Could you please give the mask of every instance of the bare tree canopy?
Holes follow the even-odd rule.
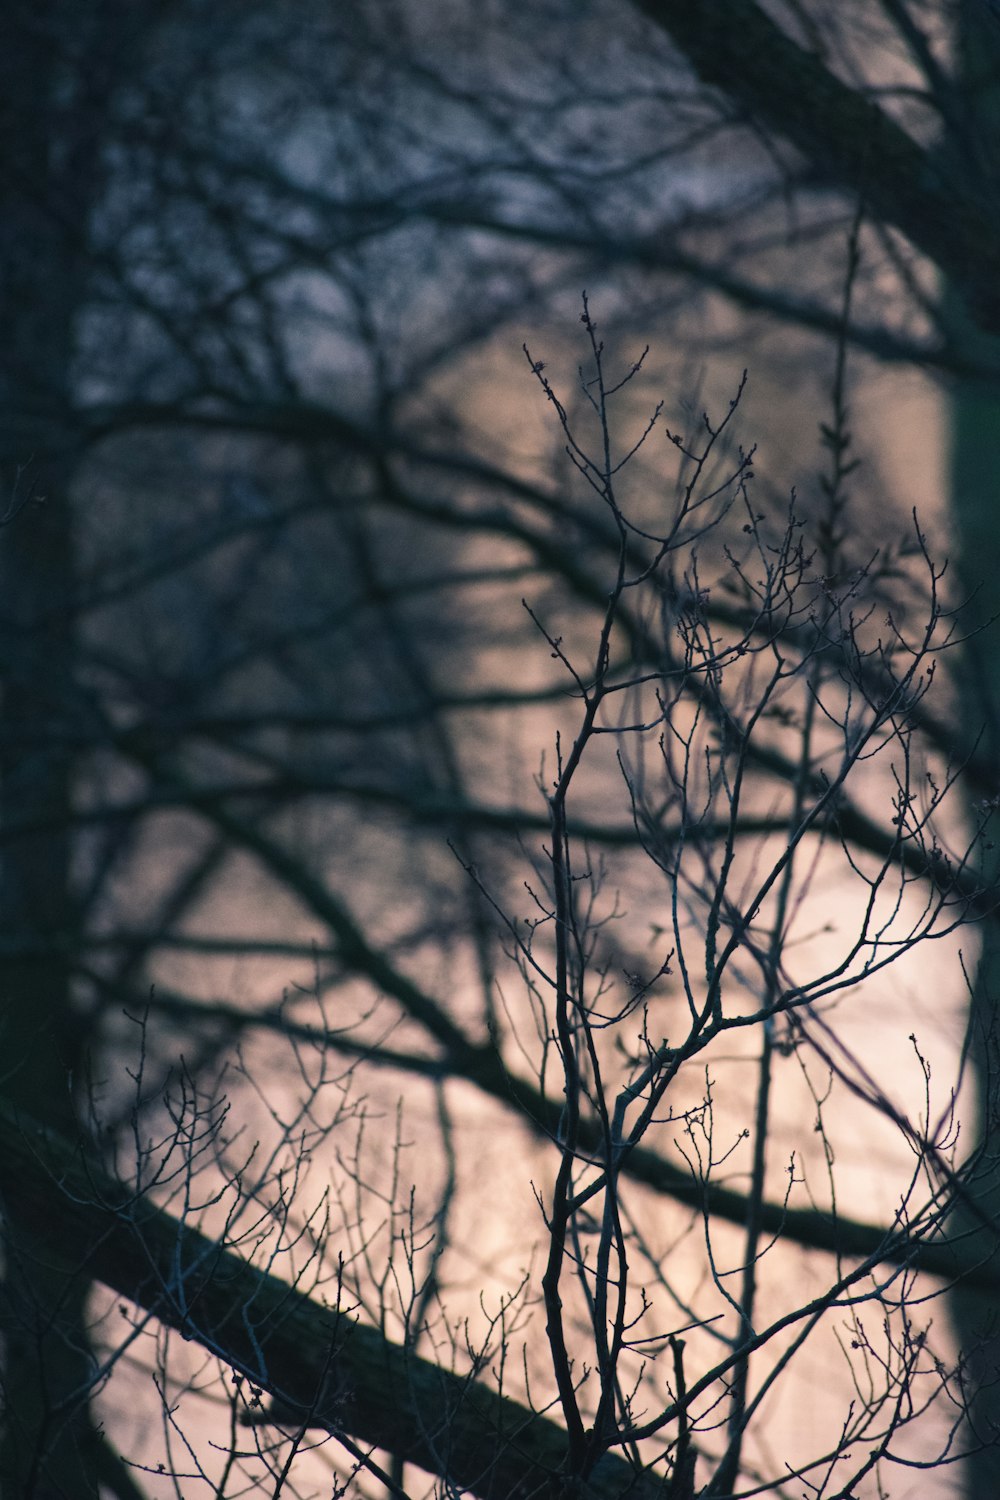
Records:
[[[289,6],[13,1],[0,60],[0,580],[0,968],[3,1255],[0,1488],[24,1496],[308,1495],[846,1495],[992,1493],[1000,1479],[997,1228],[997,661],[1000,17],[986,0],[612,1]],[[916,390],[927,430],[900,432],[894,401]]]

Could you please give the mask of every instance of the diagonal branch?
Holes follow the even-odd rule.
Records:
[[[752,0],[633,0],[637,7],[670,37],[702,81],[719,89],[754,121],[784,137],[823,177],[865,202],[874,217],[898,228],[960,287],[985,331],[1000,331],[1000,296],[994,267],[1000,263],[1000,226],[984,207],[946,176],[943,164],[866,95],[839,79],[816,54],[800,46]]]
[[[480,1384],[416,1356],[372,1328],[301,1293],[277,1277],[260,1270],[108,1175],[90,1155],[0,1102],[0,1187],[6,1214],[39,1235],[64,1262],[67,1284],[83,1271],[206,1348],[262,1390],[303,1409],[312,1424],[386,1450],[486,1500],[545,1493],[563,1469],[567,1435],[554,1422]],[[626,1493],[634,1500],[649,1500],[661,1492],[658,1479],[636,1472],[626,1460],[606,1454],[580,1500],[611,1500]],[[318,1389],[333,1392],[316,1401]]]

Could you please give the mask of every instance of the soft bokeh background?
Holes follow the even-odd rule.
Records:
[[[629,513],[651,525],[676,495],[678,461],[662,425],[696,440],[705,411],[720,420],[748,370],[729,449],[757,447],[755,500],[780,516],[793,489],[810,527],[822,516],[840,343],[851,434],[842,555],[857,562],[912,537],[914,508],[936,559],[958,549],[942,342],[956,347],[938,269],[795,153],[694,77],[665,33],[625,3],[269,5],[14,5],[5,83],[3,460],[10,519],[4,534],[4,954],[10,1091],[57,1122],[99,1120],[126,1168],[136,1140],[169,1129],[162,1098],[229,1099],[223,1146],[200,1191],[281,1141],[289,1163],[305,1128],[311,1154],[292,1206],[298,1224],[330,1193],[327,1276],[342,1251],[361,1311],[401,1338],[409,1311],[420,1353],[463,1367],[505,1299],[519,1290],[506,1380],[551,1400],[538,1287],[554,1155],[502,1100],[461,1075],[455,1038],[495,1043],[512,1072],[531,1077],[544,1039],[497,914],[524,918],[547,841],[539,775],[552,776],[555,734],[572,735],[580,708],[521,600],[583,660],[592,650],[615,565],[615,532],[565,455],[565,437],[523,353],[542,363],[576,430],[593,434],[577,372],[589,355],[580,319],[583,289],[616,370],[650,352],[618,404],[619,442],[629,447],[660,400],[663,419],[621,480]],[[870,1225],[889,1221],[914,1162],[897,1125],[862,1105],[806,1048],[777,1059],[767,1179],[779,1201],[796,1153],[795,1206],[830,1205]],[[96,1409],[148,1496],[211,1493],[226,1460],[230,1389],[201,1354],[149,1323],[109,1369]],[[825,1016],[839,1043],[913,1121],[926,1107],[912,1033],[931,1069],[933,1115],[956,1091],[978,932],[972,926],[918,950]],[[813,6],[793,21],[838,74],[872,87],[921,142],[939,128],[899,9],[925,29],[930,57],[952,64],[961,7]],[[668,903],[662,876],[624,838],[630,806],[610,738],[599,742],[574,805],[607,867],[601,900],[619,899],[619,969],[651,962]],[[746,1460],[763,1486],[837,1436],[853,1390],[833,1319],[767,1398]],[[708,1279],[701,1216],[637,1185],[626,1190],[658,1333],[727,1311]],[[857,887],[833,853],[806,873],[792,935],[797,973],[819,972],[858,924]],[[734,1145],[718,1180],[746,1188],[755,1040],[740,1036],[710,1061],[717,1137]],[[760,1297],[770,1311],[829,1284],[830,1257],[786,1239],[762,1260]],[[977,727],[943,681],[934,712],[957,732],[925,750],[937,770],[968,753]],[[99,1359],[119,1347],[123,1316],[98,1287],[74,1313]],[[908,1456],[934,1457],[955,1414],[940,1403],[907,1432]],[[891,826],[891,777],[874,761],[855,793],[876,824]],[[955,1469],[897,1477],[893,1494],[958,1495]],[[331,1450],[296,1459],[296,1493],[323,1493]],[[718,1264],[739,1265],[742,1230],[712,1222]],[[664,1037],[685,1003],[667,980],[651,1000]],[[677,1082],[677,1110],[698,1106],[707,1084],[698,1061]],[[960,792],[939,828],[959,848],[970,823]],[[945,1304],[933,1314],[935,1352],[954,1357]],[[748,871],[780,853],[780,838],[740,851]],[[719,1356],[712,1325],[689,1345],[694,1362]],[[971,1142],[975,1110],[968,1080],[956,1108]],[[777,808],[781,791],[762,778],[755,806]],[[657,1148],[677,1162],[678,1132],[666,1124]],[[727,530],[701,548],[705,568],[720,556]],[[274,1489],[248,1458],[244,1483]],[[434,1003],[420,1016],[406,985]]]

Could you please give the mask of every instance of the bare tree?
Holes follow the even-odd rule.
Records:
[[[974,1204],[955,1160],[954,1089],[936,1092],[914,1035],[914,1104],[897,1100],[846,1041],[848,1011],[912,953],[961,929],[985,900],[976,867],[982,829],[956,848],[944,813],[955,776],[925,749],[920,730],[937,664],[954,631],[924,539],[859,560],[840,531],[847,508],[843,407],[831,427],[827,510],[816,535],[794,508],[772,522],[755,505],[753,453],[732,440],[740,402],[692,438],[666,431],[678,470],[671,502],[644,487],[626,504],[636,456],[663,435],[658,408],[637,425],[627,406],[644,360],[615,371],[585,303],[590,362],[580,373],[592,428],[583,429],[533,353],[529,371],[553,408],[581,484],[580,511],[610,520],[618,550],[596,641],[572,641],[532,606],[541,646],[565,673],[567,697],[553,760],[539,778],[547,827],[518,912],[466,861],[467,878],[494,911],[523,991],[499,974],[506,1009],[486,1047],[464,1039],[456,1023],[437,1058],[369,1041],[370,1016],[336,1021],[315,989],[323,1021],[300,1022],[295,1004],[241,1018],[288,1048],[299,1086],[265,1102],[253,1138],[236,1116],[259,1091],[249,1050],[236,1052],[228,1070],[234,1105],[182,1069],[163,1092],[151,1066],[150,1027],[177,1004],[152,998],[140,1040],[116,1174],[95,1155],[118,1090],[93,1106],[93,1144],[72,1145],[16,1104],[5,1104],[3,1174],[13,1256],[34,1257],[44,1233],[56,1292],[92,1275],[118,1295],[89,1331],[98,1355],[91,1374],[49,1418],[56,1424],[103,1385],[112,1412],[116,1382],[151,1362],[164,1405],[169,1463],[124,1452],[125,1472],[231,1489],[307,1492],[312,1464],[325,1463],[335,1491],[423,1493],[415,1468],[437,1477],[436,1493],[733,1495],[774,1492],[793,1480],[818,1496],[854,1494],[868,1480],[883,1488],[894,1465],[946,1463],[965,1403],[964,1361],[936,1335],[928,1308],[941,1291],[923,1272],[993,1278],[948,1230],[956,1198]],[[443,1175],[412,1192],[402,1175],[404,1118],[387,1177],[362,1148],[372,1118],[362,1092],[370,1064],[439,1077],[460,1073],[473,1079],[488,1050],[501,1070],[508,1106],[525,1113],[544,1144],[535,1226],[539,1265],[473,1314],[448,1308],[454,1180],[447,1098],[440,1094]],[[835,1121],[850,1097],[892,1128],[910,1155],[888,1224],[862,1249],[838,1211]],[[829,1427],[775,1461],[763,1436],[775,1395],[811,1345],[833,1335],[853,1375]],[[576,820],[589,775],[606,798],[611,775],[635,834],[606,869]],[[811,1079],[818,1155],[803,1142],[775,1161],[773,1097],[799,1069]],[[696,1276],[643,1186],[674,1157],[701,1244]],[[768,1275],[799,1215],[813,1221],[829,1267],[819,1290]],[[864,858],[843,826],[859,782],[890,807],[891,846]],[[198,1442],[198,1402],[220,1403],[220,1382],[178,1356],[169,1329],[223,1370],[232,1416]],[[445,1009],[381,962],[385,991],[429,1031]],[[847,885],[832,946],[814,942],[815,886]],[[744,1224],[735,1243],[719,1233],[720,1179],[737,1174]],[[939,1418],[934,1453],[907,1441],[929,1412]],[[723,1102],[718,1081],[748,1071],[757,1082]],[[500,1062],[507,1027],[521,1065]],[[49,1449],[34,1452],[43,1494]]]
[[[14,7],[4,89],[4,480],[12,519],[0,536],[4,570],[3,758],[5,1096],[69,1135],[92,1085],[112,1090],[104,1118],[128,1121],[120,1091],[133,1025],[122,1012],[155,1020],[147,1035],[145,1094],[158,1100],[182,1053],[193,1087],[205,1088],[236,1039],[333,1032],[387,1108],[402,1086],[426,1100],[444,1195],[456,1095],[469,1087],[544,1143],[566,1128],[557,1096],[517,1051],[532,1010],[507,1022],[490,901],[511,912],[522,874],[516,840],[548,835],[551,811],[522,793],[553,704],[561,712],[568,686],[557,655],[524,680],[533,628],[509,601],[523,594],[570,662],[602,626],[621,530],[610,508],[579,506],[520,414],[501,366],[528,331],[558,370],[566,356],[567,309],[591,285],[623,333],[630,325],[687,353],[732,348],[732,327],[717,317],[722,301],[747,313],[741,349],[773,328],[837,338],[858,353],[962,380],[956,506],[969,666],[936,715],[923,700],[906,705],[939,787],[960,774],[973,828],[997,791],[991,749],[992,487],[980,460],[996,376],[990,135],[997,21],[987,5],[355,7],[347,17],[246,7]],[[884,861],[918,890],[955,891],[987,945],[974,988],[968,1054],[979,1082],[978,1153],[966,1120],[963,1189],[950,1192],[953,1234],[966,1245],[958,1311],[965,1392],[982,1385],[969,1486],[981,1494],[994,1480],[996,1416],[992,1409],[992,878],[944,861],[952,824],[921,854],[873,791],[838,789],[835,827],[869,881]],[[127,1476],[78,1401],[90,1362],[85,1281],[52,1295],[38,1244],[7,1262],[5,1472],[70,1491],[130,1490]],[[627,1153],[628,1180],[709,1213],[717,1235],[753,1220],[758,1235],[870,1257],[884,1244],[886,1210],[836,1215],[716,1171],[704,1182],[674,1153],[637,1140]],[[658,760],[629,736],[623,752],[636,812],[612,817],[606,775],[576,774],[568,832],[596,857],[644,868],[643,845],[674,871],[677,829],[652,836],[645,788]],[[804,772],[773,693],[749,764],[729,880],[747,879],[743,834],[783,841]],[[615,660],[661,673],[666,625],[698,635],[691,613],[718,557],[707,540],[697,575],[638,608],[636,586],[616,602]],[[870,499],[845,519],[804,497],[837,584],[863,565]],[[682,844],[694,924],[699,900],[721,935],[732,915],[709,896],[720,873],[702,837]],[[650,536],[662,536],[658,464],[619,508]],[[750,604],[712,585],[702,629],[742,634]],[[896,553],[870,524],[871,547],[882,546],[874,584],[903,588],[909,550]],[[612,922],[623,968],[645,983],[646,935]],[[605,1151],[599,1111],[581,1109],[577,1153]],[[752,994],[768,949],[725,961]],[[49,1413],[72,1409],[57,1478]],[[920,1249],[923,1263],[948,1277],[956,1270],[943,1245]],[[813,341],[796,354],[828,371],[836,356]],[[843,380],[829,429],[846,445]],[[547,949],[555,919],[541,922],[535,953]],[[634,723],[654,722],[637,686]],[[766,657],[748,649],[732,682]],[[794,1028],[776,1043],[802,1057]],[[723,709],[705,698],[702,729]]]

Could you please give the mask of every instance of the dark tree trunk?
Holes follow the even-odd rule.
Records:
[[[1000,602],[1000,389],[967,381],[955,383],[951,404],[951,464],[952,510],[958,544],[961,591],[967,600],[961,622],[970,635],[964,655],[963,722],[973,735],[981,736],[976,755],[993,766],[993,782],[1000,791],[1000,627],[996,619]],[[968,1181],[969,1201],[957,1210],[950,1228],[962,1236],[973,1259],[998,1264],[996,1225],[1000,1224],[1000,916],[981,923],[981,951],[973,982],[966,1043],[976,1095],[975,1164]],[[1000,167],[1000,30],[979,5],[966,2],[959,7],[958,53],[966,127],[949,142],[957,178],[984,201],[996,201]],[[967,1434],[972,1450],[966,1466],[964,1492],[971,1497],[1000,1494],[1000,1310],[995,1299],[959,1282],[950,1299],[953,1326],[967,1364],[970,1420]],[[998,341],[966,325],[959,305],[952,309],[970,353],[997,359]],[[1000,849],[987,854],[987,879],[1000,882]],[[982,799],[982,787],[972,786],[972,803]]]
[[[0,535],[0,1014],[4,1092],[59,1125],[69,1122],[82,1042],[70,995],[69,947],[76,925],[72,892],[69,816],[74,766],[66,730],[74,696],[72,483],[75,464],[71,388],[76,320],[83,295],[84,247],[98,165],[95,79],[84,76],[72,28],[85,45],[84,30],[70,5],[21,0],[6,12],[0,63],[0,463],[8,520]],[[3,1427],[0,1442],[0,1493],[37,1498],[96,1495],[98,1440],[89,1423],[87,1396],[93,1367],[86,1322],[87,1282],[66,1274],[48,1240],[9,1211],[5,1216],[4,1276],[0,1313],[3,1342]]]

